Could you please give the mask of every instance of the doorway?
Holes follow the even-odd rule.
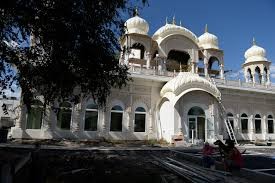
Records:
[[[188,112],[188,117],[189,135],[189,139],[197,139],[205,141],[205,124],[206,126],[205,119],[205,114],[203,109],[199,107],[192,107]]]

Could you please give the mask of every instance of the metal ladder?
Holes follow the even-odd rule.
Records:
[[[231,141],[232,139],[235,143],[237,145],[238,143],[235,136],[234,131],[234,129],[233,129],[229,119],[228,118],[226,112],[226,110],[223,104],[222,103],[221,99],[218,100],[219,104],[219,105],[221,109],[221,116],[224,121],[227,131],[228,135]],[[210,81],[217,87],[215,80],[212,78],[210,78]]]
[[[219,103],[222,110],[222,114],[221,115],[223,116],[221,116],[224,120],[225,125],[227,130],[227,132],[231,141],[232,140],[236,143],[234,144],[238,144],[238,143],[235,136],[234,131],[234,129],[233,129],[229,119],[228,118],[226,114],[226,112],[225,108],[222,103],[220,99],[219,102]]]

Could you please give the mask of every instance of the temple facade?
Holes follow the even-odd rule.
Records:
[[[219,46],[217,36],[209,33],[206,25],[205,33],[198,37],[192,32],[180,24],[176,23],[175,18],[158,29],[152,36],[148,36],[149,24],[137,14],[125,22],[125,34],[120,38],[121,50],[119,64],[128,65],[132,80],[122,90],[114,89],[108,98],[106,106],[101,110],[91,98],[84,99],[81,103],[74,105],[69,102],[58,104],[58,113],[49,107],[46,111],[42,111],[42,103],[38,100],[33,104],[30,113],[26,113],[26,107],[22,105],[21,116],[12,129],[12,137],[17,138],[49,139],[53,138],[88,139],[139,140],[162,139],[170,143],[176,140],[183,141],[187,143],[212,142],[218,138],[223,139],[228,138],[225,119],[229,120],[237,140],[251,141],[256,140],[275,140],[275,125],[274,121],[275,109],[275,88],[270,79],[270,69],[271,61],[267,60],[265,50],[257,44],[254,38],[251,46],[245,53],[242,67],[245,80],[228,80],[225,76],[223,51]]]

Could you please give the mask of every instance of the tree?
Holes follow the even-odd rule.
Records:
[[[56,100],[62,101],[69,99],[77,103],[82,94],[91,95],[102,105],[106,103],[106,98],[110,93],[112,87],[121,87],[129,81],[127,67],[119,65],[115,55],[119,51],[118,37],[123,29],[122,13],[128,12],[132,10],[132,4],[126,0],[68,0],[64,1],[56,0],[5,0],[0,2],[0,86],[1,90],[10,89],[13,84],[20,86],[22,90],[22,97],[23,101],[29,108],[32,101],[37,94],[44,97],[44,105],[51,104]],[[148,1],[144,0],[137,0],[131,3],[137,3],[142,6]],[[82,93],[74,92],[76,87],[81,89]],[[13,70],[13,66],[17,70],[16,75]]]

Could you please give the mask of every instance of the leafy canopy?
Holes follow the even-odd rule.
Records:
[[[29,106],[35,95],[43,96],[45,104],[51,104],[55,100],[63,101],[69,99],[77,103],[83,93],[91,95],[96,98],[99,104],[104,104],[109,93],[112,87],[121,87],[129,81],[127,67],[119,65],[116,56],[119,49],[118,38],[123,27],[122,14],[129,13],[133,8],[134,2],[144,6],[145,0],[137,0],[131,3],[125,0],[13,0],[1,0],[0,6],[0,90],[10,89],[13,84],[19,85],[22,90],[22,97],[25,104]],[[77,86],[81,88],[82,94],[74,91]],[[14,66],[17,72],[12,71]]]

